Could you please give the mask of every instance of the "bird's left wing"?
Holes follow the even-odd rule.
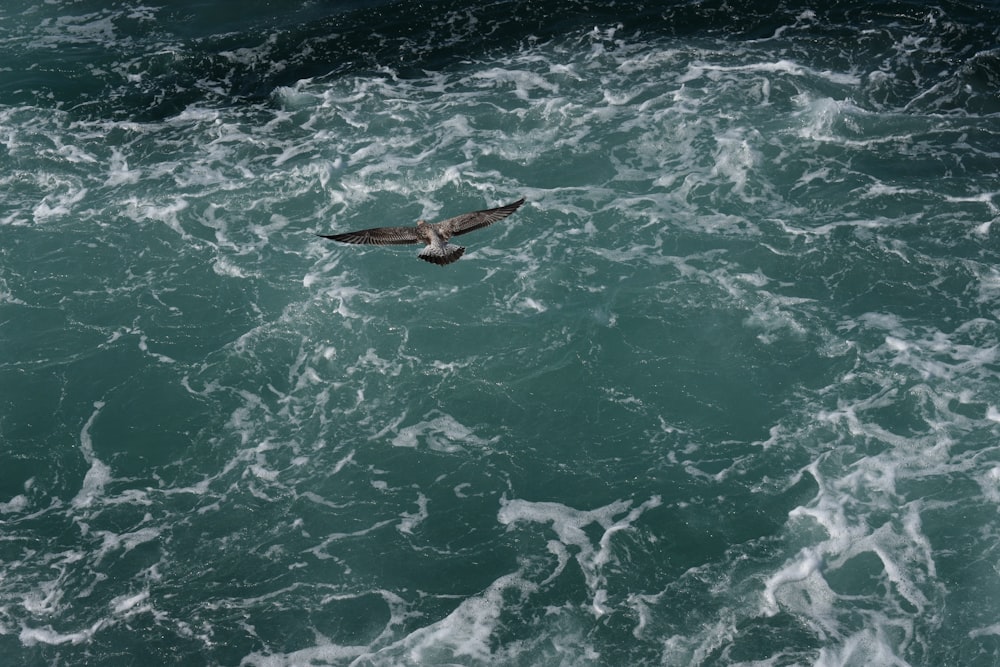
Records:
[[[452,235],[457,236],[487,226],[512,214],[524,203],[525,199],[521,198],[517,201],[500,207],[467,213],[445,220],[438,224],[443,228],[449,231]]]
[[[321,237],[345,243],[356,244],[388,245],[403,244],[414,244],[419,242],[415,227],[381,227],[354,231],[331,235],[316,235]]]

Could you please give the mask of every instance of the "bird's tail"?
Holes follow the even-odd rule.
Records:
[[[419,254],[419,258],[432,263],[443,266],[458,260],[464,253],[466,247],[450,244],[445,244],[443,248],[430,243]]]

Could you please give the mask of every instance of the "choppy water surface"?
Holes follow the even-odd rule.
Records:
[[[401,665],[995,665],[999,660],[1000,346],[1000,123],[1000,9],[994,3],[638,3],[301,2],[279,11],[264,1],[235,5],[59,2],[13,2],[0,9],[0,464],[0,656],[11,664]],[[461,238],[467,254],[446,269],[417,261],[415,248],[334,245],[313,235],[441,218],[523,197],[529,202],[510,219]]]

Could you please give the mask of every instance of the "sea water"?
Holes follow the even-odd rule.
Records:
[[[786,2],[268,1],[10,0],[0,10],[0,662],[12,665],[995,665],[1000,663],[1000,7],[994,2]],[[418,260],[418,246],[342,246],[315,235],[439,219],[524,198],[528,202],[510,218],[459,239],[467,254],[444,269]]]

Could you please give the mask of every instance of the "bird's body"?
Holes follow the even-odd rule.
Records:
[[[420,259],[442,266],[458,260],[465,251],[464,247],[448,243],[451,238],[489,225],[508,216],[517,210],[525,202],[523,198],[515,202],[500,207],[467,213],[436,223],[429,223],[420,219],[415,226],[391,227],[381,227],[330,235],[318,235],[322,237],[345,243],[383,245],[424,243],[426,247],[418,255]]]

